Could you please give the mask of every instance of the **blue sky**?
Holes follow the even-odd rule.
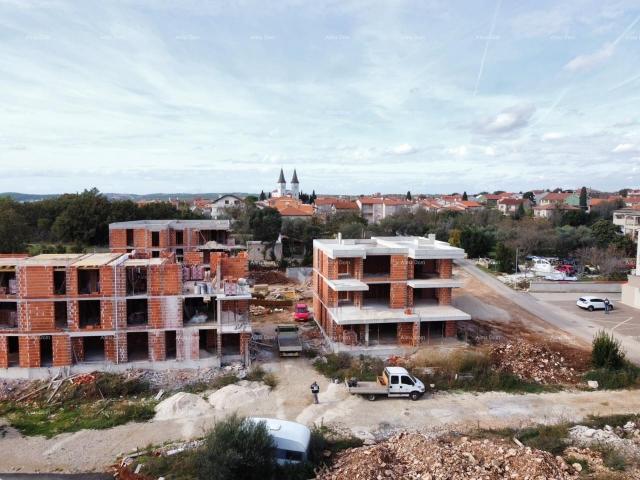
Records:
[[[303,191],[338,193],[473,191],[586,185],[607,190],[640,185],[640,5],[638,1],[405,1],[401,0],[311,1],[114,1],[0,0],[0,191],[51,193],[97,187],[102,191],[139,193],[162,192],[256,191],[272,189],[281,166],[288,176],[297,168]]]

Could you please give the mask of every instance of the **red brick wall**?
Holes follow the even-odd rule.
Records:
[[[439,277],[444,279],[448,279],[452,278],[452,259],[441,259],[438,262]]]
[[[223,279],[228,278],[246,278],[248,275],[248,254],[245,252],[240,252],[237,256],[222,258],[221,263],[221,273]]]
[[[391,283],[390,288],[390,308],[405,308],[407,304],[407,289],[406,284],[402,283]]]
[[[21,302],[18,306],[18,314],[19,330],[25,332],[52,332],[54,329],[54,302],[44,301],[37,302]]]
[[[8,368],[9,364],[8,357],[8,337],[4,336],[0,336],[0,368]]]
[[[126,242],[126,229],[110,229],[109,234],[109,244],[111,252],[118,253],[122,253],[126,252],[127,247]]]
[[[415,347],[419,345],[420,327],[420,322],[413,322],[411,323],[398,323],[398,341],[399,345]]]
[[[38,336],[19,336],[19,366],[23,368],[31,368],[40,367],[40,340]]]
[[[407,280],[407,268],[408,264],[406,256],[398,255],[390,255],[390,280]]]
[[[145,229],[134,229],[133,235],[134,237],[134,248],[138,249],[146,249],[151,247],[151,232]]]
[[[73,363],[82,362],[84,361],[85,357],[83,338],[81,337],[73,337],[70,339],[71,357]]]
[[[53,273],[54,269],[52,267],[36,266],[25,266],[17,268],[18,295],[22,298],[35,298],[52,297],[54,292],[53,277]]]
[[[156,361],[164,361],[166,358],[165,331],[159,331],[157,332],[149,332],[148,342],[149,346],[149,360],[153,362]]]
[[[455,337],[456,335],[457,330],[456,323],[455,321],[449,321],[445,322],[445,337]]]
[[[438,303],[441,305],[450,305],[451,303],[451,288],[438,288],[437,291]]]
[[[67,335],[56,335],[52,336],[53,358],[53,366],[55,367],[66,366],[71,365],[71,346],[70,337]]]
[[[199,265],[204,263],[204,255],[202,251],[188,251],[184,252],[183,263],[187,265]]]
[[[251,337],[251,333],[245,332],[244,332],[240,334],[240,354],[244,359],[244,357],[247,353],[249,348],[249,342]]]
[[[177,263],[164,263],[161,265],[153,265],[149,266],[147,280],[149,295],[178,295],[182,293],[182,274],[181,265]]]

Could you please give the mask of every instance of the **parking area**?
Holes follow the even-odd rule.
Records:
[[[534,297],[564,310],[592,323],[621,335],[628,336],[640,341],[640,310],[629,307],[620,302],[620,294],[615,294],[611,293],[605,294],[588,294],[597,297],[608,298],[613,304],[615,309],[607,314],[603,310],[598,310],[591,312],[582,309],[576,306],[576,302],[581,295],[574,293],[529,293]]]

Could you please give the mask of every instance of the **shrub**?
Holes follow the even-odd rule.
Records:
[[[612,470],[619,471],[625,471],[627,464],[625,457],[619,452],[613,448],[607,448],[602,451],[604,465]]]
[[[278,383],[277,377],[272,373],[266,373],[263,378],[263,383],[268,386],[272,388],[272,389],[276,387]]]
[[[627,362],[623,368],[617,370],[613,370],[602,368],[587,372],[584,376],[584,380],[594,380],[598,382],[598,387],[602,389],[621,389],[635,387],[640,384],[640,369],[637,367]]]
[[[570,426],[567,422],[554,425],[544,425],[527,428],[521,431],[517,436],[520,441],[530,447],[550,452],[555,455],[560,455],[567,445],[567,441],[568,431]]]
[[[337,378],[342,379],[354,377],[360,380],[375,380],[384,368],[384,362],[378,358],[362,355],[360,355],[357,359],[344,352],[336,354],[333,353],[317,359],[313,364],[318,372],[329,378]]]
[[[602,329],[595,335],[592,345],[592,363],[595,368],[599,368],[612,369],[616,370],[622,368],[625,364],[625,354],[621,346],[619,341]]]
[[[257,480],[273,478],[276,470],[275,453],[275,444],[264,423],[256,423],[238,416],[234,414],[217,423],[211,431],[206,435],[204,444],[196,458],[196,463],[199,479],[206,480]]]

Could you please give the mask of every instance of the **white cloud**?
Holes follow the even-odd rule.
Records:
[[[628,143],[623,143],[625,144],[620,144],[615,147],[612,151],[614,153],[624,153],[636,151],[639,149],[636,145]]]
[[[488,146],[484,148],[484,151],[485,155],[490,156],[494,156],[496,155],[496,151],[495,148],[491,146]]]
[[[479,133],[487,135],[490,134],[501,134],[527,126],[536,108],[531,105],[517,105],[502,111],[496,115],[484,119],[475,123],[475,130]]]
[[[566,135],[562,133],[558,132],[547,132],[542,135],[542,140],[545,141],[551,141],[560,139],[565,138]]]
[[[459,145],[461,146],[451,147],[446,149],[445,152],[450,155],[457,157],[464,157],[468,154],[468,150],[467,146],[463,145]]]
[[[397,146],[392,149],[392,153],[393,153],[397,155],[405,155],[414,153],[418,150],[409,144],[402,144]]]
[[[613,43],[608,43],[595,52],[590,54],[580,55],[574,58],[566,64],[565,63],[564,69],[570,71],[575,72],[583,70],[589,70],[603,63],[613,55],[615,51],[615,47]]]

